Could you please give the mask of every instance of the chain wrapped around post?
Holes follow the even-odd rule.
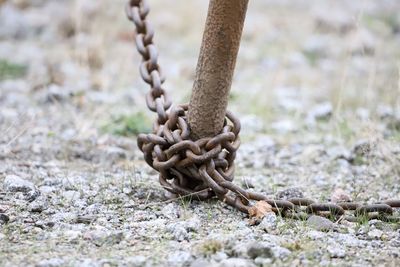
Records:
[[[203,200],[215,197],[245,213],[249,213],[253,201],[264,201],[272,206],[273,211],[285,217],[300,219],[306,219],[312,214],[317,214],[335,220],[345,219],[351,221],[356,221],[362,219],[377,219],[400,222],[400,216],[395,215],[396,209],[400,208],[400,200],[389,200],[382,203],[366,205],[352,202],[338,203],[316,203],[312,200],[303,198],[284,200],[273,200],[262,194],[246,190],[234,184],[234,162],[240,143],[239,135],[240,129],[240,122],[230,111],[226,113],[223,129],[218,135],[197,140],[190,140],[190,128],[187,120],[188,104],[173,106],[166,91],[162,87],[165,80],[158,62],[158,52],[153,42],[154,30],[146,19],[150,9],[146,0],[130,0],[126,6],[126,12],[128,19],[134,23],[136,29],[135,36],[136,48],[142,58],[139,70],[142,78],[151,88],[146,97],[146,103],[148,108],[157,114],[157,119],[153,125],[153,132],[149,134],[140,134],[137,139],[138,146],[144,154],[146,163],[159,172],[159,181],[163,188],[174,194],[181,196],[189,195],[193,198]]]

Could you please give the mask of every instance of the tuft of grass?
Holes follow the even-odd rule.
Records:
[[[400,142],[400,131],[396,131],[395,133],[394,131],[391,137],[391,139],[395,142]]]
[[[206,240],[200,247],[200,252],[204,255],[209,256],[214,254],[222,250],[223,246],[221,242],[217,240],[212,239],[210,240]]]
[[[183,207],[184,211],[188,211],[188,209],[192,200],[192,198],[193,197],[189,196],[184,197],[186,196],[182,197],[179,198],[181,206]]]
[[[10,79],[14,79],[19,78],[25,76],[27,70],[27,66],[26,65],[13,63],[3,59],[0,59],[0,80]]]
[[[305,56],[311,66],[316,66],[318,62],[320,59],[321,55],[319,53],[312,51],[305,51],[307,50],[303,51],[303,55]]]
[[[338,131],[340,135],[343,139],[343,140],[347,141],[352,140],[350,139],[354,137],[354,132],[351,126],[347,120],[340,120],[338,121],[336,126]]]
[[[303,249],[303,245],[297,240],[295,240],[291,242],[285,242],[281,245],[284,247],[290,250],[291,251],[299,251]]]
[[[115,118],[110,122],[103,126],[102,129],[105,132],[111,133],[116,135],[125,136],[132,136],[137,135],[140,133],[146,133],[151,131],[151,123],[147,117],[142,112],[138,112],[133,114],[127,115],[122,115]]]
[[[352,160],[351,164],[352,163],[354,165],[361,166],[359,165],[364,165],[366,162],[364,158],[362,156],[358,155]]]
[[[359,216],[357,219],[356,224],[357,222],[356,227],[357,232],[361,227],[365,226],[363,227],[368,227],[369,230],[369,220],[367,216]]]
[[[394,121],[390,121],[387,126],[388,129],[394,132],[400,133],[400,120],[392,120]]]
[[[400,32],[400,21],[396,13],[392,13],[394,14],[386,14],[386,15],[381,17],[381,18],[384,22],[384,23],[388,25],[394,34]]]
[[[363,18],[363,24],[372,29],[380,30],[377,26],[378,23],[382,23],[386,25],[391,31],[394,34],[400,32],[400,21],[397,16],[397,13],[384,13],[386,14],[372,15],[364,15]]]

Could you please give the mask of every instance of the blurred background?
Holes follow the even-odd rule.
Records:
[[[373,129],[373,121],[390,120],[386,134],[399,139],[399,123],[400,88],[399,81],[400,29],[399,0],[374,1],[285,1],[265,0],[261,1],[250,1],[231,96],[230,109],[239,112],[245,126],[243,130],[250,134],[273,131],[288,134],[313,129],[323,121],[324,127],[330,127],[343,138],[351,138],[366,121]],[[133,40],[133,26],[127,20],[123,9],[125,1],[52,0],[1,0],[0,5],[0,75],[3,113],[14,105],[21,105],[22,112],[28,112],[26,102],[43,103],[55,100],[72,104],[62,118],[68,120],[77,115],[77,134],[89,136],[99,129],[130,134],[129,129],[113,129],[115,121],[152,119],[144,106],[144,95],[148,88],[139,78],[138,67],[140,60],[135,50]],[[167,78],[166,89],[172,94],[175,103],[187,102],[189,98],[207,9],[207,1],[194,0],[190,1],[149,1],[151,8],[149,19],[156,29],[155,41],[160,51],[160,60]]]

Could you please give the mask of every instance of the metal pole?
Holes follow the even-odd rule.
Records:
[[[188,117],[188,121],[191,129],[192,137],[196,139],[204,137],[216,136],[222,129],[227,106],[229,93],[231,85],[244,22],[247,8],[248,0],[210,0],[206,23],[198,61],[196,70],[196,74],[189,106]]]

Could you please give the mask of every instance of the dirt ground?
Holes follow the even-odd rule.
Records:
[[[148,88],[140,79],[138,68],[140,61],[133,44],[133,27],[124,14],[125,1],[53,0],[0,0],[0,266],[193,266],[400,266],[400,225],[376,220],[357,222],[329,222],[320,217],[306,220],[292,220],[269,214],[259,225],[250,226],[245,215],[214,199],[204,202],[184,200],[169,201],[158,181],[157,173],[146,165],[136,145],[136,134],[150,131],[153,115],[146,109],[144,96]],[[235,183],[275,198],[302,196],[329,202],[337,191],[356,201],[370,203],[400,197],[400,12],[400,2],[396,0],[374,1],[263,0],[250,2],[228,108],[236,113],[242,121],[241,144],[236,161]],[[160,61],[167,79],[165,86],[177,104],[189,100],[207,9],[207,0],[149,1],[151,11],[149,18],[155,29],[155,40],[160,52]]]

